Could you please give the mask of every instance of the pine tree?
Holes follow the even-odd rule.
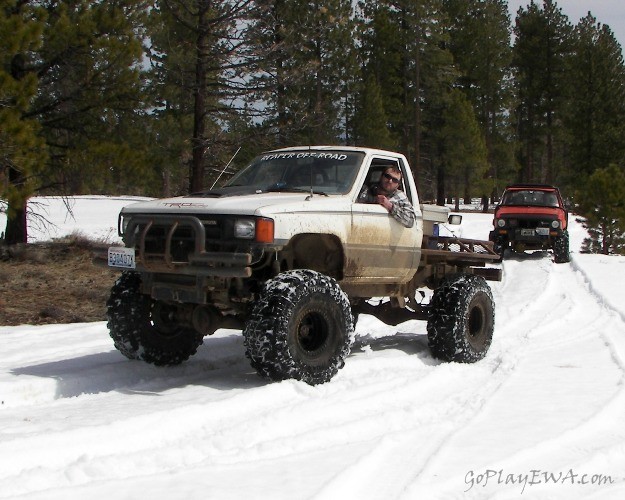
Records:
[[[0,198],[6,201],[7,224],[5,234],[5,241],[10,244],[27,241],[26,211],[27,199],[32,195],[36,186],[35,176],[43,166],[46,159],[45,149],[41,138],[39,124],[26,114],[37,93],[38,78],[32,68],[36,52],[40,45],[44,24],[45,14],[41,9],[25,3],[12,0],[0,0]]]
[[[253,82],[258,89],[257,97],[262,103],[265,111],[264,124],[273,135],[277,145],[291,145],[305,143],[336,143],[343,134],[343,140],[347,140],[350,134],[356,67],[354,56],[354,27],[351,2],[347,0],[278,0],[257,2],[260,7],[257,11],[253,31],[259,44],[259,74]]]
[[[397,24],[391,17],[391,11],[386,2],[377,1],[361,3],[360,36],[362,45],[360,57],[363,62],[363,78],[366,83],[371,77],[375,79],[375,84],[380,91],[383,110],[389,122],[390,132],[395,142],[399,141],[402,117],[404,112],[404,88],[402,70],[402,45]]]
[[[444,148],[440,131],[444,125],[443,114],[450,101],[450,92],[456,84],[459,75],[449,48],[448,21],[440,0],[422,0],[418,2],[402,1],[400,9],[405,9],[402,19],[402,33],[406,42],[405,60],[407,65],[405,73],[408,119],[404,126],[406,138],[410,138],[406,148],[413,158],[413,166],[416,170],[417,180],[428,198],[435,192],[438,204],[443,203],[448,191],[445,167],[442,155]]]
[[[460,73],[458,83],[472,104],[481,129],[488,152],[490,187],[487,192],[498,191],[497,180],[513,179],[515,170],[513,151],[513,134],[509,110],[513,102],[514,94],[510,70],[512,55],[510,44],[510,22],[507,5],[504,0],[445,0],[444,5],[450,21],[450,49]]]
[[[447,95],[456,78],[452,57],[447,47],[446,21],[441,6],[441,0],[404,0],[397,2],[381,0],[374,2],[361,2],[362,59],[364,67],[363,74],[375,74],[380,89],[391,136],[398,143],[398,149],[407,155],[413,168],[413,174],[429,197],[435,189],[444,189],[444,170],[438,169],[440,148],[437,142],[436,130],[441,126],[441,113],[445,106]]]
[[[584,243],[584,249],[589,252],[607,254],[616,253],[625,254],[625,171],[612,163],[609,167],[597,169],[588,177],[584,187],[580,190],[576,199],[580,214],[585,217],[583,224],[590,234]]]
[[[520,145],[521,181],[553,182],[555,177],[554,150],[563,133],[562,127],[570,83],[567,67],[571,52],[572,28],[567,18],[553,0],[544,0],[542,10],[532,1],[526,10],[520,9],[516,19],[514,57],[515,76],[519,102],[516,111]]]
[[[93,2],[86,0],[45,3],[47,16],[42,45],[33,69],[39,75],[38,96],[27,113],[41,124],[50,157],[41,183],[44,188],[67,194],[72,194],[91,191],[96,185],[110,185],[115,183],[113,177],[121,179],[125,164],[138,167],[134,160],[141,153],[128,145],[130,137],[127,131],[133,127],[123,122],[135,119],[136,111],[141,109],[141,85],[139,63],[142,57],[141,30],[146,2],[139,0],[120,0],[108,2]],[[101,180],[99,176],[112,176]],[[100,156],[106,150],[105,158]],[[116,166],[111,170],[112,161]]]
[[[213,2],[209,0],[158,0],[150,13],[150,55],[153,66],[153,94],[158,104],[157,115],[176,125],[174,129],[182,140],[190,121],[192,127],[186,138],[189,169],[189,191],[196,192],[207,187],[206,172],[219,165],[228,147],[224,131],[229,119],[241,111],[243,98],[248,91],[244,77],[245,68],[249,65],[247,50],[248,43],[244,36],[245,27],[253,4],[250,0],[236,0],[229,2]],[[177,145],[167,147],[173,155],[180,146],[180,140]],[[158,137],[164,138],[159,130]]]
[[[570,79],[575,82],[576,89],[569,101],[569,117],[568,126],[570,135],[571,163],[572,168],[569,174],[570,183],[581,187],[589,175],[597,168],[605,168],[612,163],[625,164],[625,67],[621,50],[608,26],[597,23],[595,18],[590,14],[576,26],[575,54],[572,58]]]
[[[374,75],[370,74],[366,80],[355,118],[355,134],[356,144],[361,146],[392,150],[396,148],[396,143],[392,138],[388,128],[388,118],[385,111],[382,100],[382,93]]]
[[[455,196],[457,210],[461,192],[471,187],[484,191],[484,175],[488,168],[487,152],[480,127],[471,104],[463,92],[458,89],[454,89],[450,92],[448,104],[443,113],[443,125],[439,131],[441,146],[441,166],[444,170],[449,185],[447,191]]]

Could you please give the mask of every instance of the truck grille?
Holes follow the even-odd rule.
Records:
[[[189,255],[194,253],[196,246],[196,235],[194,229],[188,226],[180,226],[175,228],[171,238],[170,247],[169,251],[173,262],[180,263],[189,261]],[[167,237],[172,228],[171,225],[154,225],[145,233],[144,244],[144,249],[146,256],[153,255],[163,255],[167,250]],[[222,242],[220,227],[212,226],[204,226],[205,233],[204,246],[206,251],[223,251],[225,246]],[[137,226],[140,234],[145,230],[146,226],[144,223]]]
[[[542,220],[526,219],[519,219],[518,224],[518,228],[529,229],[535,229],[541,227],[549,227],[551,222],[551,221]]]
[[[134,215],[129,218],[128,225],[124,234],[124,242],[127,246],[135,248],[137,256],[137,266],[149,271],[160,272],[179,272],[212,276],[246,277],[251,274],[250,264],[253,259],[249,248],[241,248],[232,237],[232,221],[225,217],[219,220],[203,221],[194,216],[147,215]]]
[[[506,218],[506,225],[513,228],[526,229],[549,228],[553,220],[557,220],[557,217],[546,217],[543,215],[538,216],[528,216],[518,217],[511,216]]]

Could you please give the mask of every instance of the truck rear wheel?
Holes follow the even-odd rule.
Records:
[[[494,308],[491,290],[485,280],[481,277],[470,275],[460,275],[445,281],[434,293],[430,306],[427,329],[428,335],[428,343],[433,356],[444,361],[452,361],[470,363],[476,362],[485,356],[491,344],[494,327]]]
[[[344,366],[345,359],[349,355],[354,338],[353,320],[349,301],[334,279],[311,270],[295,270],[282,273],[266,283],[243,331],[247,357],[260,375],[274,381],[292,378],[314,385],[327,382]]]
[[[152,300],[149,296],[140,293],[141,279],[139,273],[127,272],[121,275],[112,288],[107,304],[108,329],[116,348],[129,359],[140,360],[159,366],[180,364],[194,354],[203,341],[203,335],[192,328],[181,326],[176,322],[176,306]]]

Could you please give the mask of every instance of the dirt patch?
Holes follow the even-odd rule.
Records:
[[[68,241],[9,247],[0,247],[0,325],[42,324],[102,321],[106,319],[106,302],[111,288],[119,273],[94,265],[92,261],[95,244],[89,241],[73,239]]]

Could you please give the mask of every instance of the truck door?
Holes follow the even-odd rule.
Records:
[[[352,203],[352,222],[351,233],[345,250],[347,262],[345,276],[347,280],[360,283],[395,283],[408,281],[414,273],[420,258],[420,248],[422,237],[422,224],[418,200],[413,196],[414,186],[410,172],[400,159],[374,156],[371,160],[365,177]],[[369,187],[376,184],[384,171],[391,166],[399,169],[402,173],[402,182],[399,189],[404,190],[416,209],[417,221],[412,228],[407,228],[393,218],[384,207],[376,203],[366,203],[358,202],[358,194],[364,186]]]

